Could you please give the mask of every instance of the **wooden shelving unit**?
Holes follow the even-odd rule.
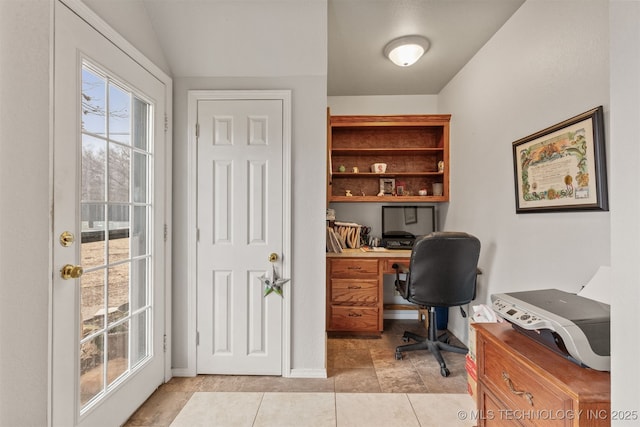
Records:
[[[328,202],[445,202],[449,200],[449,129],[450,115],[349,116],[334,116],[328,115],[328,171],[327,188]],[[377,196],[380,190],[380,180],[386,178],[394,179],[396,186],[403,185],[404,194]],[[373,173],[370,166],[375,163],[384,163],[388,166],[384,173]],[[432,183],[443,183],[443,195],[433,196]],[[421,196],[417,193],[423,189],[427,190],[427,196]],[[437,170],[439,162],[444,162],[444,167],[442,171]],[[347,190],[351,192],[352,196],[346,196]],[[340,171],[340,166],[344,166],[345,171]],[[353,172],[354,167],[358,169],[358,173]]]

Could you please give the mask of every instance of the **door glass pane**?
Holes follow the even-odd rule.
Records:
[[[120,383],[152,356],[151,323],[153,308],[149,290],[151,277],[149,273],[153,260],[151,236],[152,189],[150,175],[153,159],[150,125],[153,106],[120,81],[86,61],[83,67],[81,182],[81,260],[85,273],[81,278],[80,307],[82,320],[80,348],[80,402],[84,411],[110,393],[116,382]]]
[[[108,269],[108,302],[109,316],[108,321],[110,325],[118,321],[127,315],[129,310],[129,263],[124,263]]]
[[[103,371],[104,357],[103,335],[101,334],[81,344],[80,349],[80,401],[83,406],[95,397],[103,392],[105,387]]]
[[[81,294],[82,338],[89,336],[105,328],[106,301],[105,296],[105,269],[99,269],[93,271],[85,272],[80,279],[81,287]]]
[[[131,362],[133,367],[138,363],[146,358],[149,354],[149,347],[147,344],[148,334],[147,336],[148,327],[147,329],[148,319],[147,310],[139,313],[132,319],[131,340]]]
[[[132,281],[131,298],[130,307],[132,312],[134,312],[148,304],[147,298],[148,296],[147,287],[143,285],[147,282],[148,271],[147,273],[147,259],[141,259],[133,262],[131,274],[133,279]]]
[[[135,206],[133,213],[133,226],[131,238],[131,249],[133,257],[148,255],[147,234],[148,215],[149,213],[147,206]]]
[[[106,249],[105,242],[105,203],[81,203],[81,264],[85,270],[95,267],[105,265],[105,260]]]
[[[85,134],[82,138],[82,192],[81,197],[83,202],[101,202],[105,201],[105,180],[106,158],[106,140]]]
[[[142,153],[134,153],[133,187],[134,199],[133,201],[142,203],[146,202],[147,192],[147,156]]]
[[[133,108],[135,120],[132,124],[133,128],[133,146],[142,150],[148,150],[148,144],[149,127],[150,119],[150,105],[144,101],[134,96],[133,101]]]
[[[109,185],[108,197],[110,202],[129,202],[130,165],[131,151],[129,148],[114,143],[109,145],[109,177],[108,181]]]
[[[127,144],[131,144],[131,124],[130,120],[131,100],[131,94],[110,83],[109,86],[109,112],[108,116],[109,126],[109,139]]]
[[[109,330],[108,335],[108,358],[107,373],[108,383],[111,384],[123,375],[129,369],[128,357],[129,335],[129,320],[122,323]]]
[[[130,206],[127,204],[110,204],[108,207],[108,221],[109,233],[108,237],[109,261],[110,264],[130,258],[129,241],[129,232],[130,228],[129,217]]]
[[[97,135],[106,136],[106,79],[92,72],[83,66],[82,75],[82,86],[81,105],[82,115],[81,119],[83,132]]]

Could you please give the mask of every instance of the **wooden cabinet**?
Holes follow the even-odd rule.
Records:
[[[330,116],[328,134],[328,202],[444,202],[449,200],[449,127],[450,115],[359,116]],[[403,185],[403,195],[387,195],[378,197],[381,187],[380,179],[393,179],[396,187]],[[387,164],[385,173],[371,172],[371,165],[381,163]],[[433,196],[433,183],[440,183],[443,187],[442,195]],[[419,190],[427,189],[427,196],[419,196]],[[346,196],[348,189],[352,196]]]
[[[327,332],[342,332],[380,334],[383,329],[382,318],[383,313],[382,300],[381,272],[379,267],[380,261],[377,259],[347,258],[327,258]]]
[[[474,324],[477,334],[476,348],[478,376],[478,414],[479,426],[610,426],[610,373],[580,367],[513,329],[509,324],[497,324]]]

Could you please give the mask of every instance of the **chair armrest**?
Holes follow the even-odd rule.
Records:
[[[407,299],[407,284],[409,280],[410,272],[409,268],[405,265],[397,263],[393,263],[392,266],[396,273],[395,276],[395,288],[400,294],[403,298]],[[400,274],[406,274],[406,280],[400,280]]]

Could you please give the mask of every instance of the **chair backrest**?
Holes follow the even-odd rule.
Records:
[[[410,262],[410,269],[407,286],[407,299],[416,304],[428,306],[457,306],[467,304],[475,298],[477,267],[480,250],[480,241],[474,236],[461,232],[435,232],[418,239],[413,246]]]

